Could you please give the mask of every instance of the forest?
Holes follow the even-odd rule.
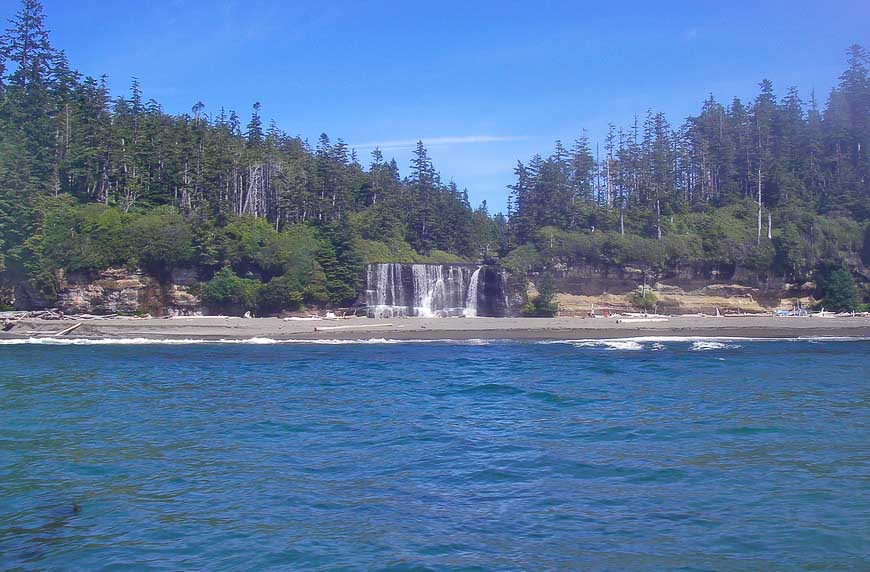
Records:
[[[870,85],[867,50],[857,45],[848,48],[845,70],[822,106],[813,93],[805,101],[794,87],[778,98],[770,81],[764,79],[754,100],[721,103],[708,96],[698,114],[673,127],[662,113],[649,111],[620,129],[612,125],[604,141],[596,145],[584,134],[567,147],[557,140],[551,155],[517,163],[507,213],[490,214],[485,203],[473,209],[466,190],[441,177],[420,141],[406,175],[377,148],[364,160],[343,141],[321,134],[314,144],[266,122],[259,102],[243,115],[194,101],[189,113],[167,114],[133,77],[128,94],[111,95],[105,77],[84,77],[72,68],[65,53],[52,45],[39,0],[25,0],[0,39],[0,287],[7,305],[14,285],[25,283],[51,301],[62,273],[91,272],[119,266],[140,268],[156,276],[169,276],[173,268],[196,267],[202,279],[202,301],[217,307],[242,307],[269,314],[306,306],[349,306],[359,299],[366,262],[496,262],[517,273],[540,272],[581,262],[638,266],[662,273],[688,264],[730,275],[739,270],[763,280],[817,280],[820,285],[845,275],[855,293],[840,305],[845,308],[870,300],[864,266],[870,264],[870,157]]]

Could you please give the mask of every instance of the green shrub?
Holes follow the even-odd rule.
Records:
[[[506,257],[502,259],[502,266],[511,272],[525,273],[538,268],[542,265],[543,260],[537,249],[531,245],[523,245],[511,251]]]
[[[822,304],[825,309],[833,311],[850,311],[855,309],[858,304],[857,288],[851,273],[847,270],[842,268],[836,268],[822,274],[819,284],[823,294]]]
[[[404,237],[406,233],[406,229],[399,216],[399,211],[396,206],[382,200],[364,210],[349,215],[347,219],[354,232],[364,240],[383,243],[390,243],[397,240],[404,242]],[[408,262],[407,258],[401,262]]]
[[[646,312],[655,307],[658,302],[658,298],[652,290],[647,287],[640,287],[629,296],[630,303],[636,308],[641,309]]]
[[[776,252],[775,259],[775,267],[781,272],[791,275],[799,274],[802,269],[807,267],[811,256],[807,242],[802,236],[797,226],[792,223],[787,223],[774,234],[773,241]]]
[[[262,285],[259,281],[239,277],[228,267],[217,272],[211,280],[202,287],[202,300],[205,305],[219,310],[233,313],[241,311],[247,311],[255,309],[259,291]]]
[[[223,264],[231,266],[236,272],[243,274],[250,272],[263,273],[262,263],[266,262],[267,268],[275,263],[265,258],[262,251],[270,241],[274,241],[278,233],[272,225],[264,219],[245,216],[235,218],[221,230],[223,235],[221,240],[223,248],[222,259]]]
[[[320,306],[328,304],[330,300],[327,288],[327,279],[325,274],[322,269],[318,266],[318,268],[310,274],[305,283],[303,294],[304,301],[308,304]]]
[[[69,271],[92,270],[101,270],[113,265],[123,265],[129,263],[135,251],[126,226],[131,217],[119,210],[99,204],[75,205],[68,201],[59,200],[46,203],[43,213],[44,219],[43,232],[38,245],[47,263],[54,269],[62,268]]]
[[[469,260],[460,256],[438,249],[432,249],[427,256],[421,258],[420,262],[431,263],[436,264],[465,263],[469,262]]]
[[[176,267],[193,264],[196,259],[191,226],[177,211],[163,207],[144,215],[125,213],[118,209],[100,204],[75,205],[63,200],[45,203],[43,233],[37,246],[51,269],[63,268],[68,271],[99,271],[114,265],[138,266],[153,272],[164,272]]]
[[[356,243],[356,247],[362,259],[364,264],[368,264],[384,262],[400,262],[393,259],[393,255],[389,247],[386,243],[372,240],[359,239]]]
[[[743,263],[746,268],[759,272],[769,270],[772,266],[776,259],[777,253],[775,246],[771,241],[765,239],[759,244],[753,245],[748,249],[748,253],[745,255]]]
[[[317,230],[307,225],[294,225],[288,227],[279,233],[274,231],[267,234],[262,246],[254,254],[251,258],[262,276],[267,279],[289,273],[295,274],[301,281],[317,268],[317,253],[321,246],[322,239],[318,235]]]
[[[558,304],[553,301],[555,294],[555,290],[553,278],[548,272],[542,275],[538,288],[539,295],[529,302],[524,307],[523,312],[526,317],[554,317],[558,312]]]
[[[258,293],[257,306],[260,313],[264,314],[277,313],[286,310],[298,310],[301,306],[304,300],[303,290],[294,278],[288,275],[274,278],[260,288]]]
[[[134,217],[127,228],[127,235],[133,250],[130,259],[134,259],[141,268],[153,272],[166,272],[174,268],[192,265],[195,261],[195,253],[191,226],[180,214],[171,210],[159,209],[148,214]]]
[[[665,254],[668,264],[675,266],[681,264],[691,264],[703,259],[703,244],[701,238],[695,235],[672,234],[664,237],[662,241]]]

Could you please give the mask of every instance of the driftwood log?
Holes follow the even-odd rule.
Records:
[[[79,322],[69,327],[54,334],[52,335],[55,337],[62,336],[67,334],[75,330],[81,326],[83,324]]]

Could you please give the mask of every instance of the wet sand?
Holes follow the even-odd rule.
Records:
[[[95,339],[126,338],[218,340],[240,340],[254,338],[268,338],[278,340],[345,339],[424,339],[428,340],[509,339],[515,340],[596,339],[660,336],[787,338],[823,336],[848,337],[870,337],[870,317],[779,317],[765,316],[711,317],[686,316],[635,322],[635,318],[424,318],[322,320],[285,320],[277,318],[252,318],[196,317],[164,319],[119,318],[96,320],[81,320],[82,325],[63,338]],[[12,330],[0,333],[0,339],[37,337],[42,338],[75,324],[75,320],[50,321],[46,320],[20,320]]]

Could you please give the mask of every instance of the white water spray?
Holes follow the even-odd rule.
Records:
[[[464,316],[469,317],[477,317],[477,304],[479,277],[482,267],[478,267],[471,276],[465,304]]]
[[[368,265],[366,299],[369,317],[384,318],[412,316],[423,317],[476,316],[478,312],[478,284],[482,267],[450,264],[415,264],[380,263]]]

